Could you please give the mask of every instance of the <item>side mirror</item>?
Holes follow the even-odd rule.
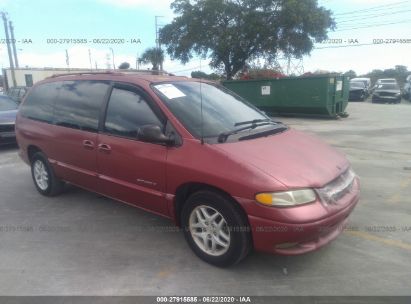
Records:
[[[138,137],[139,139],[147,142],[156,143],[160,143],[168,145],[172,145],[175,143],[175,139],[171,137],[166,136],[158,125],[145,125],[138,129]]]

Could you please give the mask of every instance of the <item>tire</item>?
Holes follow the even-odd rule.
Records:
[[[185,203],[181,215],[181,221],[185,237],[189,245],[196,255],[207,263],[220,267],[227,267],[235,264],[239,262],[247,256],[251,249],[251,234],[247,219],[243,213],[237,205],[225,196],[213,191],[200,191],[191,195]],[[220,224],[220,228],[216,227]]]
[[[44,153],[40,152],[36,152],[33,156],[31,160],[31,171],[34,184],[39,193],[45,196],[55,196],[61,193],[63,189],[64,184],[61,180],[57,178],[53,170]]]

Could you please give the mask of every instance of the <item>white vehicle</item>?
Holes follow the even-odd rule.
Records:
[[[404,98],[405,98],[411,101],[411,75],[408,75],[406,79],[406,81],[404,85],[403,92],[403,94]]]

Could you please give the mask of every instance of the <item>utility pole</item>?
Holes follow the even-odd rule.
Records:
[[[160,26],[157,19],[165,17],[163,16],[155,16],[155,25],[156,41],[156,45],[158,52],[160,53],[161,48],[161,44],[159,38],[159,30]],[[163,71],[163,62],[160,62],[160,70]],[[161,54],[157,54],[159,55]]]
[[[11,21],[9,21],[9,25],[11,37],[11,39],[13,50],[14,59],[15,67],[18,68],[19,68],[18,57],[17,58],[16,41],[14,35],[14,28]]]
[[[68,69],[70,69],[70,65],[69,58],[68,50],[67,49],[65,50],[66,54],[66,64]]]
[[[16,83],[14,67],[13,59],[10,44],[10,39],[8,29],[6,13],[5,12],[1,12],[4,25],[5,34],[9,60],[11,72],[12,79],[13,85],[14,88],[17,84]]]
[[[92,70],[92,64],[91,53],[90,49],[88,49],[89,59],[90,66],[90,70]]]
[[[112,58],[113,70],[117,69],[116,68],[115,65],[114,52],[113,48],[110,47],[111,52],[112,54]]]

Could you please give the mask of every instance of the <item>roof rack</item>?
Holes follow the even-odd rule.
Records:
[[[136,71],[136,72],[129,70],[124,70],[124,72],[116,71],[105,71],[93,72],[94,71],[87,72],[82,72],[64,73],[54,74],[46,78],[54,78],[67,76],[86,75],[119,75],[117,76],[124,75],[146,75],[167,76],[175,76],[174,74],[164,71],[157,71],[157,74],[153,74],[153,71],[148,70],[146,71]],[[144,74],[140,72],[145,72],[148,74]]]
[[[118,72],[109,71],[105,71],[103,72],[86,72],[68,73],[54,74],[47,78],[52,78],[68,76],[85,75],[120,75],[124,75],[124,73]]]

